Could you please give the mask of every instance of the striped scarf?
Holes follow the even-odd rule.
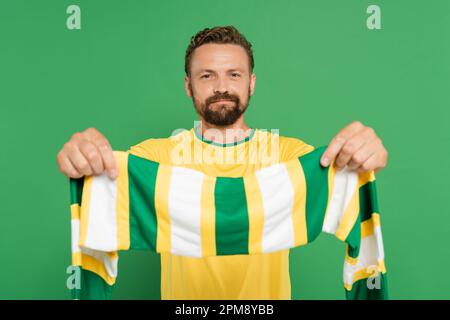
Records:
[[[119,168],[119,177],[112,181],[105,174],[70,180],[71,204],[72,254],[72,265],[79,267],[79,283],[73,290],[73,297],[77,299],[89,299],[110,298],[117,275],[118,251],[123,250],[143,249],[155,252],[200,258],[209,256],[266,253],[302,246],[313,242],[322,232],[332,234],[347,244],[344,265],[344,285],[347,299],[387,299],[384,254],[374,173],[358,174],[345,169],[336,171],[332,165],[326,168],[320,166],[320,158],[326,148],[322,147],[298,158],[268,166],[242,177],[214,177],[189,168],[158,163],[124,152],[114,152]]]

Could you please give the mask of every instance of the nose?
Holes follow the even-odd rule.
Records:
[[[215,94],[223,94],[228,93],[228,88],[226,79],[225,79],[222,77],[218,77],[217,81],[215,82],[214,89],[213,89]]]

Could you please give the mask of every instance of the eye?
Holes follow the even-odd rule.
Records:
[[[236,72],[233,72],[232,75],[232,77],[236,78],[240,77],[240,74]]]
[[[205,74],[203,75],[199,78],[206,79],[210,78],[210,74]]]

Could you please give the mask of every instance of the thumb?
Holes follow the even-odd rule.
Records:
[[[332,161],[334,161],[337,155],[341,150],[344,144],[345,140],[341,138],[337,137],[332,140],[323,154],[320,161],[321,165],[325,167],[328,167]]]

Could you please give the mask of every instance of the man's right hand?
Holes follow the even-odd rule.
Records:
[[[108,175],[113,179],[117,178],[118,172],[118,168],[112,150],[111,146],[108,141],[99,131],[94,128],[89,128],[87,130],[73,134],[69,141],[65,143],[63,147],[57,155],[57,162],[59,171],[70,178],[79,178],[83,176],[98,175],[102,173],[106,170]]]

